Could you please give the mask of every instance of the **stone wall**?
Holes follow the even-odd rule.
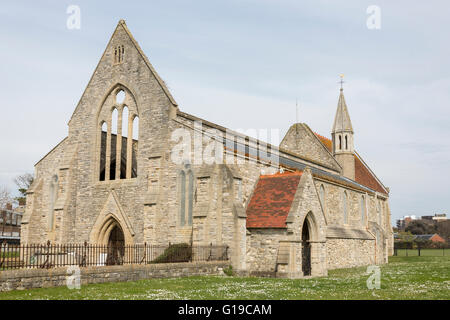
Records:
[[[342,170],[338,163],[310,129],[306,124],[297,123],[291,126],[280,144],[280,148],[282,148],[293,152],[305,158],[318,163],[338,173]]]
[[[348,268],[360,266],[370,265],[375,263],[375,240],[349,239],[327,239],[326,245],[327,247],[327,269],[330,270],[340,268]]]
[[[287,234],[285,230],[275,229],[252,229],[251,234],[247,236],[246,266],[249,271],[254,272],[275,272],[276,270],[277,256],[280,240],[285,240]]]
[[[97,283],[132,281],[154,278],[183,277],[201,275],[221,275],[223,268],[225,268],[230,264],[227,262],[202,262],[200,263],[176,263],[141,265],[130,265],[80,268],[81,274],[81,285]],[[68,268],[56,268],[52,269],[23,269],[3,271],[0,272],[0,291],[20,290],[36,288],[64,286],[67,284],[67,276],[72,275],[74,272],[68,272]]]

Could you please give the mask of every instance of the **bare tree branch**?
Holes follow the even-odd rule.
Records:
[[[5,186],[0,186],[0,209],[6,209],[6,205],[13,202],[13,198],[9,189]]]

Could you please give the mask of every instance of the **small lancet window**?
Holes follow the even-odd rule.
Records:
[[[132,167],[131,178],[133,178],[137,177],[137,153],[138,147],[139,127],[139,117],[135,116],[132,123],[132,139],[129,140],[132,142]]]
[[[346,134],[345,139],[345,149],[348,150],[348,137]]]
[[[188,185],[188,191],[187,189],[188,195],[187,194],[188,204],[188,217],[187,221],[189,226],[193,225],[192,224],[193,218],[193,210],[194,190],[194,176],[192,170],[189,169],[187,173]]]
[[[379,218],[379,222],[378,222],[381,227],[383,221],[384,207],[384,203],[380,201],[380,207]]]
[[[122,137],[127,137],[128,135],[128,130],[129,114],[129,110],[127,106],[124,106],[123,110],[122,111],[122,131],[121,133]]]
[[[186,208],[186,175],[184,171],[180,171],[180,197],[180,226],[184,226],[186,222],[185,216]]]
[[[240,202],[242,202],[243,196],[242,184],[242,180],[240,179],[235,179],[235,184],[236,188],[235,193],[236,191],[236,200]]]
[[[53,230],[54,228],[54,219],[55,221],[54,214],[54,206],[57,198],[58,190],[58,176],[54,175],[52,178],[50,185],[50,210],[48,219],[48,224],[49,230]]]
[[[365,222],[365,210],[366,212],[365,197],[363,196],[361,196],[361,206],[360,204],[361,210],[361,222],[363,226]]]
[[[100,175],[99,180],[101,181],[105,181],[105,176],[106,156],[106,151],[107,131],[107,123],[103,121],[101,125],[100,150]]]
[[[133,120],[133,138],[134,140],[138,140],[139,134],[139,117],[137,116],[135,116]]]
[[[121,147],[121,162],[120,175],[120,179],[126,179],[127,154],[128,136],[129,111],[128,107],[124,105],[122,112],[122,117],[121,134],[122,138]]]
[[[339,134],[339,150],[342,150],[342,138]]]
[[[119,45],[114,48],[114,63],[117,64],[121,63],[123,62],[124,54],[124,45]]]
[[[117,166],[116,160],[117,154],[116,156],[117,148],[117,137],[118,129],[117,131],[118,125],[118,111],[115,107],[112,113],[111,135],[110,160],[110,180],[115,180],[116,178],[116,164]]]
[[[344,220],[344,224],[348,224],[348,213],[347,204],[348,198],[347,193],[345,190],[342,195],[343,208]]]
[[[194,175],[189,164],[185,164],[183,169],[179,173],[179,181],[180,185],[179,189],[180,205],[180,225],[183,226],[187,225],[190,226],[192,225],[193,217],[194,188]],[[187,212],[187,217],[185,216]]]
[[[320,185],[319,193],[320,201],[322,205],[322,207],[325,207],[325,202],[324,204],[325,198],[325,190],[323,185],[324,184]]]

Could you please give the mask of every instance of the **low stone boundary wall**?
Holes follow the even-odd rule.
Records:
[[[169,263],[159,264],[137,265],[104,266],[102,267],[80,267],[81,285],[110,282],[133,281],[152,278],[182,277],[200,275],[221,275],[223,268],[229,267],[229,262],[198,262],[194,263]],[[68,267],[60,267],[62,268],[44,269],[21,269],[0,271],[0,291],[21,290],[35,288],[65,286],[67,283],[67,277],[72,275],[73,271],[68,273]]]

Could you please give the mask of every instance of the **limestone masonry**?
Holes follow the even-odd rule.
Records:
[[[69,122],[68,136],[35,165],[35,179],[27,194],[26,210],[22,222],[22,243],[42,243],[48,240],[58,243],[81,243],[85,241],[98,244],[118,243],[127,244],[147,243],[156,244],[179,243],[228,245],[233,270],[247,274],[295,277],[326,275],[329,269],[386,263],[393,246],[393,236],[390,223],[389,192],[354,149],[354,134],[342,88],[339,96],[338,105],[330,139],[313,132],[306,124],[294,123],[278,147],[272,145],[260,152],[265,143],[180,111],[177,104],[122,20],[120,20]],[[211,139],[217,142],[215,156],[234,161],[196,161],[197,149],[207,150]],[[180,145],[184,140],[183,162],[174,161],[173,153]],[[174,139],[180,131],[192,135],[192,140]],[[227,143],[217,137],[226,137]]]

